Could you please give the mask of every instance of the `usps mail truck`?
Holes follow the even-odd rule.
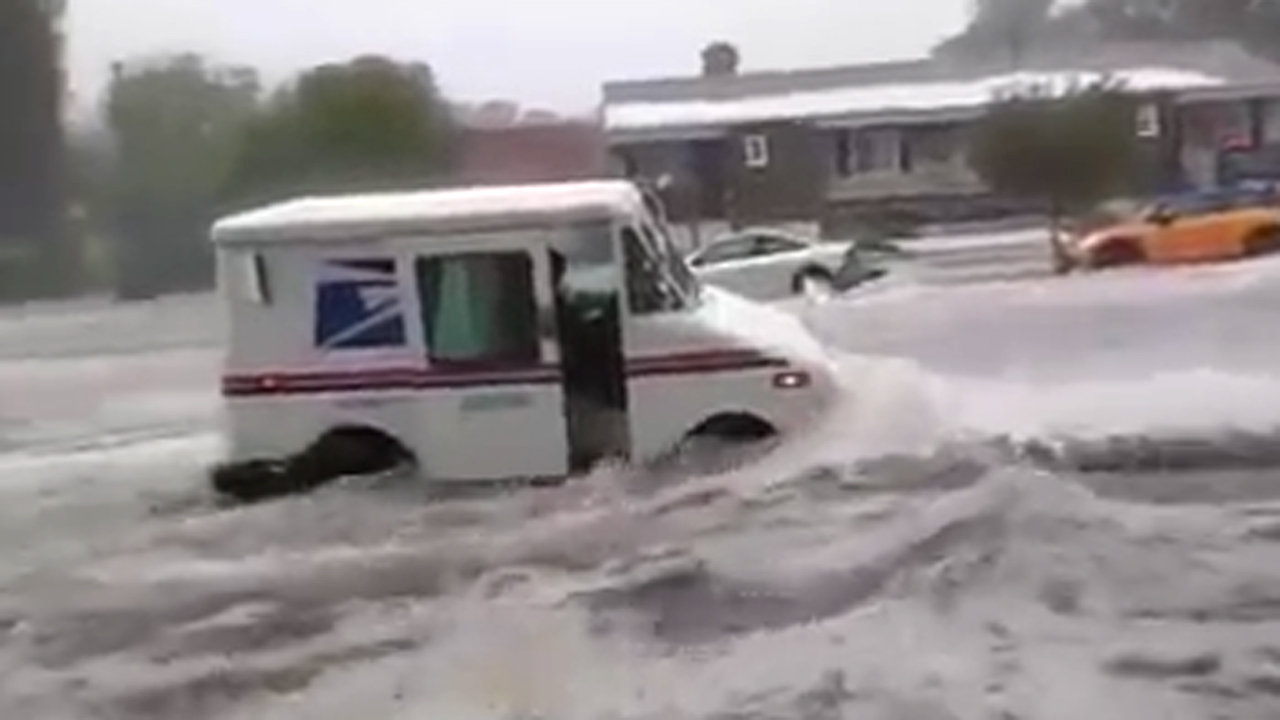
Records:
[[[833,360],[795,316],[698,282],[640,189],[626,180],[595,181],[300,198],[225,217],[213,226],[219,291],[228,320],[223,388],[228,456],[212,473],[215,489],[234,499],[249,501],[305,491],[340,477],[412,466],[425,482],[564,478],[610,458],[637,462],[661,456],[695,437],[755,440],[798,432],[823,411],[837,392]]]

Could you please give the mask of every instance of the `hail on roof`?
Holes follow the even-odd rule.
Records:
[[[1079,71],[1038,72],[1026,71],[963,81],[881,84],[725,100],[689,100],[658,102],[630,102],[607,105],[604,110],[606,128],[610,130],[639,130],[683,126],[727,125],[752,122],[895,112],[912,112],[981,107],[1010,89],[1031,86],[1044,87],[1059,95],[1074,85],[1090,83],[1108,76],[1133,91],[1181,90],[1224,85],[1221,78],[1191,71],[1163,68],[1138,68],[1107,73]]]
[[[598,180],[520,185],[372,193],[302,198],[275,203],[224,218],[214,224],[213,235],[214,241],[225,242],[292,236],[347,238],[363,230],[376,229],[380,231],[450,229],[518,222],[595,217],[629,212],[639,207],[642,201],[638,189],[626,180]]]

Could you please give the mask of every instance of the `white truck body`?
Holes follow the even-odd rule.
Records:
[[[424,478],[465,481],[564,476],[606,457],[649,458],[671,448],[695,428],[716,418],[749,416],[786,433],[799,430],[825,408],[837,392],[833,361],[793,315],[699,283],[629,181],[599,181],[303,198],[223,218],[213,228],[220,294],[230,322],[222,383],[230,461],[287,457],[334,427],[370,428],[397,440],[412,453]]]

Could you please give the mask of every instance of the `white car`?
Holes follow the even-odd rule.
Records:
[[[688,263],[702,280],[754,299],[776,299],[801,293],[808,283],[840,286],[838,280],[849,273],[851,262],[857,262],[850,252],[856,244],[851,242],[827,242],[794,234],[779,229],[755,228],[720,236],[688,256]]]

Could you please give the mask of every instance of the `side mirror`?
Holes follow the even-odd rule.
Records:
[[[1147,213],[1145,219],[1151,223],[1162,226],[1167,226],[1175,222],[1177,217],[1175,213],[1165,208],[1156,208]]]

